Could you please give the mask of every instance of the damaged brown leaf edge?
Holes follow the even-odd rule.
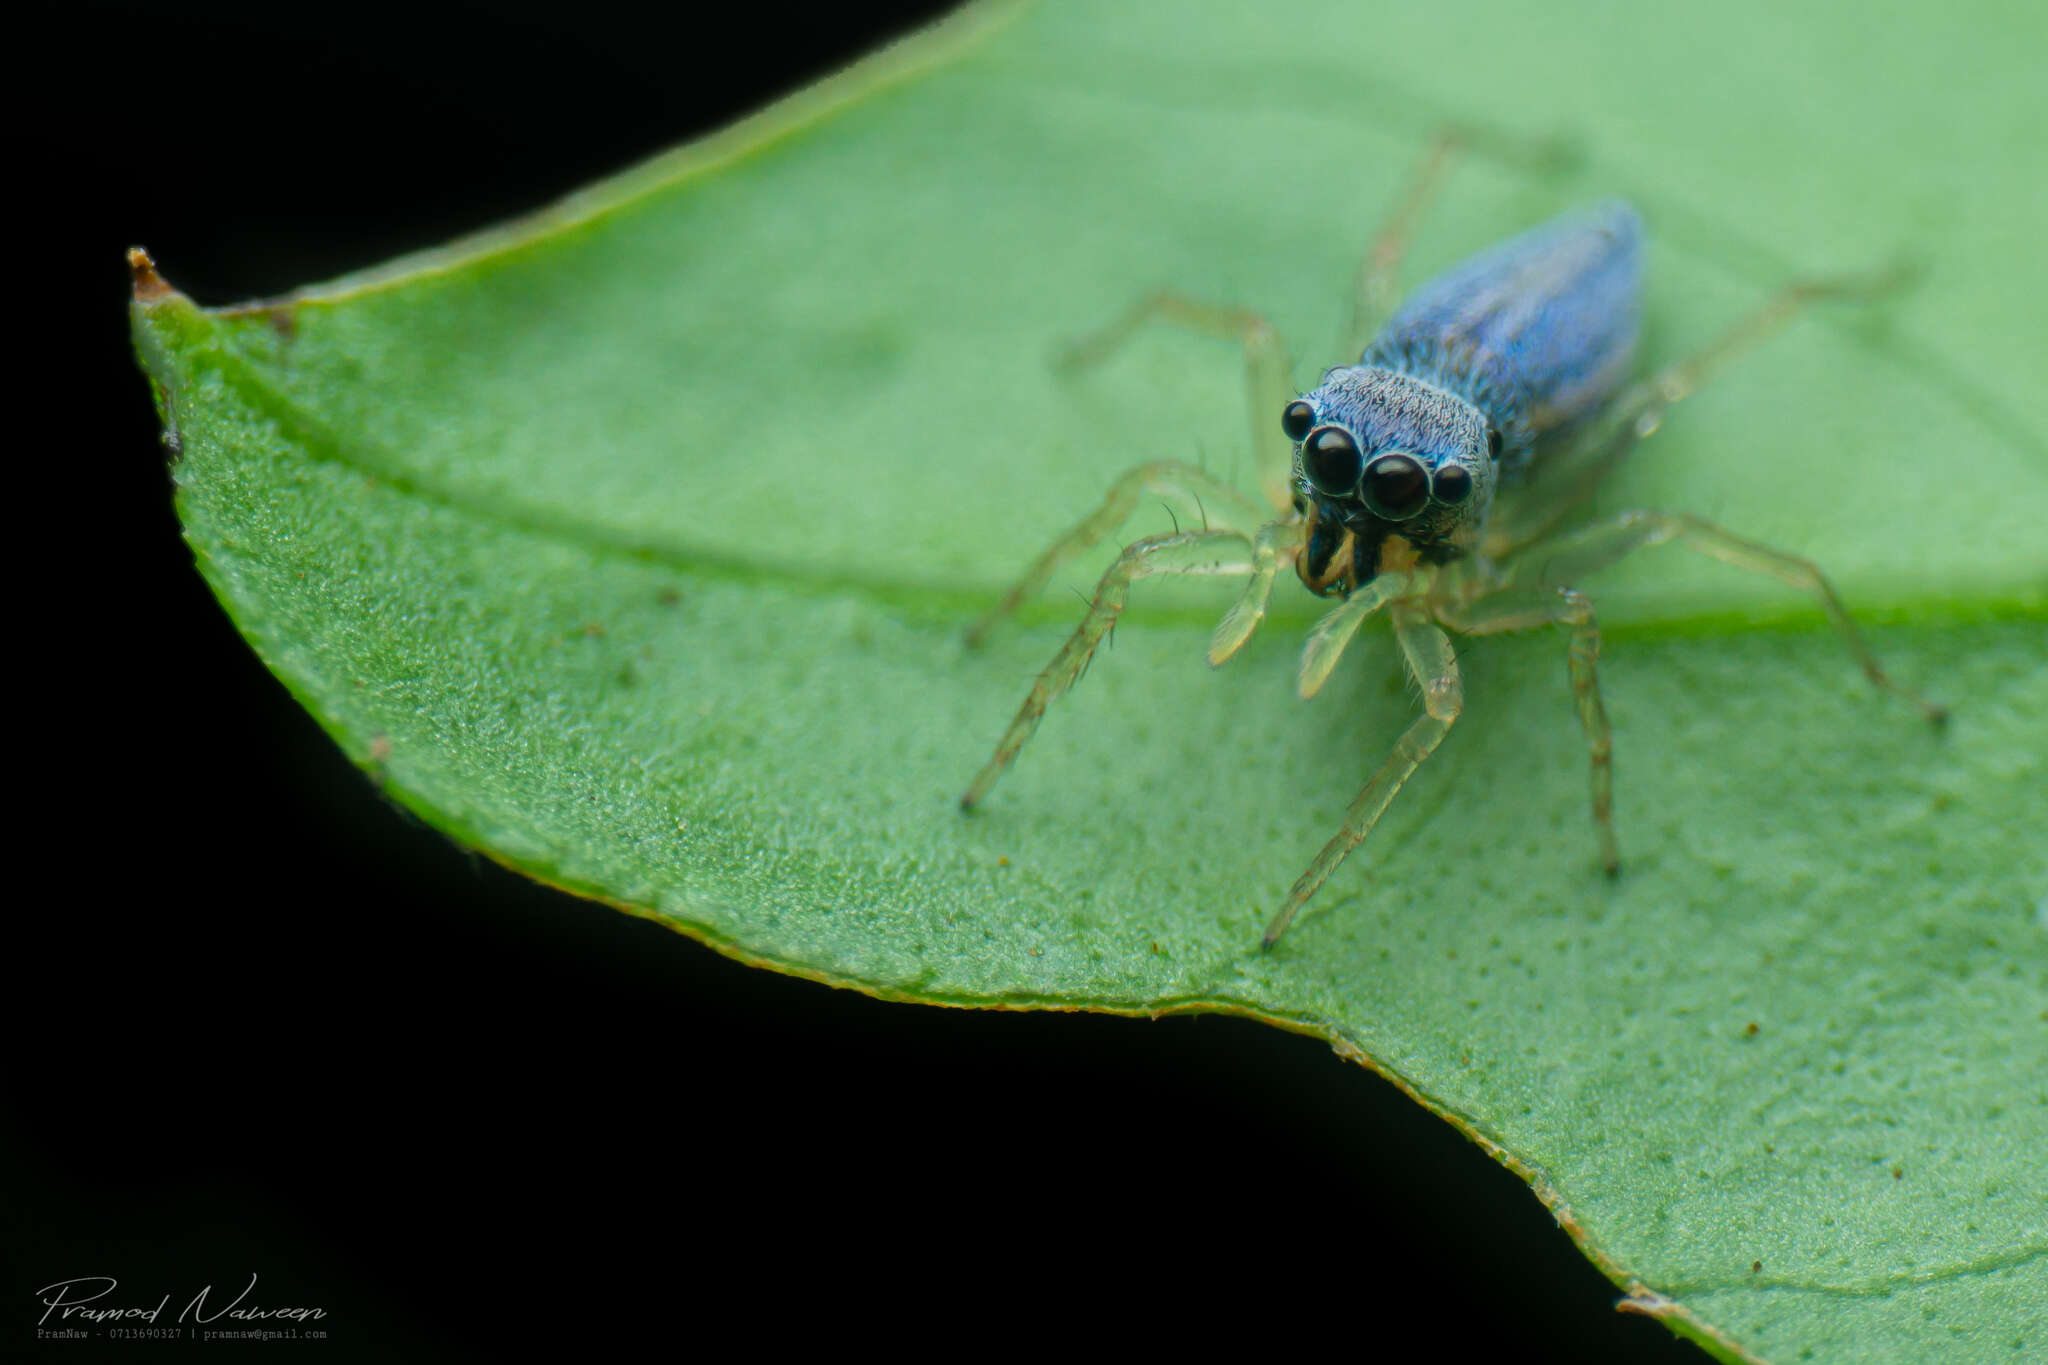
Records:
[[[136,247],[128,249],[127,258],[131,273],[134,302],[139,306],[154,304],[174,295],[176,291],[163,280],[156,270],[153,259],[144,248]]]

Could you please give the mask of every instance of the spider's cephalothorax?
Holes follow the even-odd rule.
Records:
[[[1320,596],[1344,596],[1381,572],[1421,563],[1442,564],[1469,554],[1492,501],[1501,436],[1476,405],[1440,387],[1396,371],[1364,365],[1334,368],[1318,387],[1285,407],[1281,424],[1297,447],[1293,474],[1297,502],[1308,522],[1305,546],[1295,563],[1303,583]]]

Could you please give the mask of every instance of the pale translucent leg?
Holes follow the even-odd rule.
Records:
[[[1061,565],[1084,552],[1117,530],[1143,500],[1160,497],[1178,505],[1193,522],[1250,536],[1269,514],[1252,499],[1191,465],[1164,460],[1136,466],[1117,479],[1097,509],[1043,552],[996,605],[971,625],[965,636],[970,647],[981,645],[990,630],[1038,592]]]
[[[1410,573],[1385,573],[1377,576],[1357,589],[1339,606],[1324,616],[1313,630],[1304,646],[1299,672],[1298,693],[1304,699],[1312,698],[1332,674],[1343,652],[1367,618],[1391,601],[1409,594],[1416,584],[1417,575]]]
[[[1142,299],[1106,327],[1072,344],[1056,360],[1062,369],[1080,369],[1100,363],[1122,346],[1141,326],[1158,321],[1240,344],[1243,350],[1253,449],[1261,486],[1275,510],[1292,506],[1293,446],[1279,426],[1282,409],[1296,395],[1290,381],[1287,353],[1283,339],[1261,315],[1242,309],[1212,304],[1161,290]]]
[[[1354,363],[1399,302],[1399,267],[1422,215],[1440,191],[1449,170],[1468,139],[1464,131],[1453,127],[1439,130],[1429,144],[1400,200],[1374,237],[1358,267],[1346,337],[1345,364]]]
[[[1571,160],[1571,149],[1555,139],[1532,140],[1468,125],[1449,125],[1435,132],[1400,199],[1371,242],[1357,270],[1346,337],[1346,363],[1354,363],[1400,302],[1399,268],[1421,218],[1438,194],[1457,159],[1468,150],[1505,163],[1539,171],[1560,169]]]
[[[962,809],[972,809],[988,792],[1038,726],[1048,706],[1074,684],[1126,605],[1130,585],[1139,579],[1159,575],[1219,576],[1251,573],[1254,569],[1252,545],[1243,534],[1223,531],[1188,531],[1142,539],[1129,546],[1101,579],[1087,614],[1065,645],[1038,677],[996,750],[960,800]]]
[[[1675,541],[1733,566],[1772,576],[1814,597],[1871,683],[1913,705],[1932,723],[1945,721],[1947,708],[1894,681],[1870,650],[1829,581],[1812,561],[1742,538],[1718,526],[1689,515],[1631,509],[1526,549],[1503,570],[1506,583],[1524,586],[1575,581],[1613,563],[1640,548]]]
[[[1611,876],[1619,870],[1619,857],[1612,819],[1612,736],[1596,676],[1601,639],[1591,602],[1573,588],[1551,590],[1516,590],[1438,609],[1441,620],[1462,634],[1485,635],[1557,625],[1569,632],[1569,670],[1576,706],[1590,754],[1592,807],[1603,868]]]
[[[1408,668],[1422,688],[1425,713],[1404,732],[1384,762],[1349,807],[1342,826],[1296,881],[1263,935],[1263,947],[1271,948],[1299,910],[1353,849],[1363,842],[1406,781],[1437,746],[1462,709],[1462,687],[1449,637],[1429,620],[1425,607],[1399,600],[1393,606],[1395,628]]]
[[[1278,571],[1291,565],[1303,546],[1306,526],[1302,518],[1291,516],[1262,527],[1253,540],[1252,573],[1240,597],[1214,631],[1207,656],[1211,666],[1220,666],[1236,653],[1251,636],[1265,616]]]
[[[1914,268],[1900,263],[1876,272],[1792,281],[1781,288],[1771,299],[1700,352],[1661,371],[1652,382],[1666,406],[1692,394],[1718,367],[1764,340],[1812,304],[1823,301],[1871,302],[1886,297],[1912,283],[1920,273]]]
[[[1696,392],[1717,369],[1772,335],[1812,303],[1827,300],[1872,302],[1911,281],[1912,272],[1900,267],[1870,275],[1836,277],[1792,282],[1702,350],[1661,370],[1617,398],[1577,450],[1560,456],[1558,466],[1543,472],[1506,507],[1489,530],[1483,553],[1499,559],[1545,536],[1619,467],[1638,441],[1656,431],[1669,407]]]

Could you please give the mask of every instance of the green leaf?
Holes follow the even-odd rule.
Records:
[[[202,572],[265,661],[385,789],[452,835],[532,875],[667,923],[746,960],[894,999],[1124,1011],[1229,1010],[1316,1034],[1391,1077],[1523,1175],[1635,1306],[1729,1358],[2023,1360],[2048,1352],[2048,663],[2048,404],[2040,177],[2018,172],[2048,115],[2018,15],[1739,3],[1656,13],[1487,0],[1472,6],[982,6],[740,126],[497,233],[269,304],[206,313],[143,272],[134,328],[177,448],[178,505]],[[1910,247],[1934,267],[1917,292],[1876,309],[1811,316],[1673,413],[1609,499],[1698,512],[1827,565],[1897,674],[1954,705],[1941,737],[1868,688],[1803,598],[1669,549],[1591,584],[1611,626],[1603,673],[1617,734],[1623,879],[1598,877],[1561,643],[1550,635],[1469,643],[1467,719],[1275,952],[1257,949],[1263,920],[1415,707],[1376,637],[1312,705],[1291,697],[1292,655],[1316,604],[1291,591],[1247,654],[1219,673],[1200,663],[1217,594],[1143,589],[1108,652],[974,819],[953,807],[1105,558],[1078,565],[986,650],[965,651],[959,629],[1129,462],[1182,454],[1250,487],[1245,398],[1231,348],[1157,331],[1078,382],[1055,379],[1047,353],[1157,284],[1264,309],[1294,343],[1303,377],[1332,360],[1355,254],[1441,120],[1575,134],[1585,155],[1567,177],[1468,161],[1418,237],[1411,279],[1573,202],[1621,193],[1652,223],[1651,353],[1683,354],[1797,271],[1864,268]]]

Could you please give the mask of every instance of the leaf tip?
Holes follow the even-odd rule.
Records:
[[[126,254],[130,270],[134,302],[145,305],[152,304],[174,295],[176,291],[158,274],[153,259],[143,247],[131,247]]]

